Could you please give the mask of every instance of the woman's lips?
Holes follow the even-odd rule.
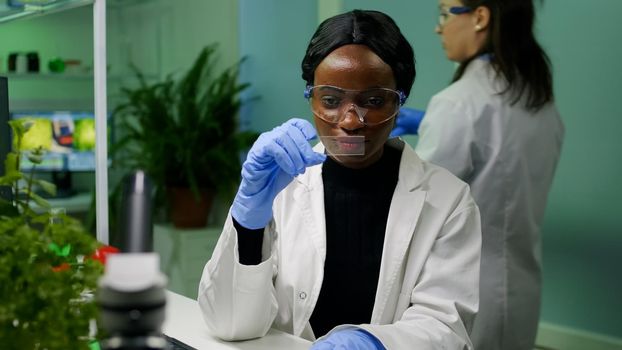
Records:
[[[365,136],[321,136],[322,141],[325,146],[328,153],[335,155],[365,155]]]
[[[343,141],[337,141],[337,146],[338,144],[340,148],[344,150],[354,150],[359,148],[364,145],[364,141],[353,142]]]

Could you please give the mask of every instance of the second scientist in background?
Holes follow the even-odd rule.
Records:
[[[431,99],[419,130],[419,138],[415,150],[421,158],[444,167],[469,184],[482,216],[482,254],[480,288],[480,308],[471,335],[476,350],[533,350],[539,319],[541,287],[540,229],[543,219],[548,194],[560,155],[565,130],[554,102],[552,76],[548,57],[535,39],[533,32],[535,14],[533,0],[441,0],[439,22],[436,28],[448,59],[459,64],[452,84]],[[416,133],[422,116],[420,111],[403,109],[393,134]]]

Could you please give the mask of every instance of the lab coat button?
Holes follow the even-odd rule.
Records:
[[[304,292],[300,292],[299,295],[298,295],[301,300],[305,300],[307,296],[308,295]]]

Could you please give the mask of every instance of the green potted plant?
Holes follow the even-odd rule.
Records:
[[[96,252],[100,245],[83,227],[77,220],[65,215],[61,210],[39,214],[30,206],[34,201],[40,208],[53,209],[45,200],[34,193],[34,188],[40,188],[52,194],[56,191],[54,185],[34,177],[34,168],[28,175],[20,171],[21,141],[31,122],[23,118],[9,122],[13,133],[13,146],[5,161],[5,173],[0,179],[0,186],[10,186],[13,197],[9,200],[0,198],[0,343],[3,349],[88,349],[93,342],[89,335],[89,322],[96,318],[97,306],[87,297],[94,289],[103,269]],[[35,164],[40,164],[44,152],[39,148],[28,154],[29,160]]]
[[[202,50],[192,66],[178,81],[170,74],[164,81],[148,83],[143,74],[135,68],[139,84],[137,88],[122,88],[123,102],[114,109],[113,118],[116,129],[122,136],[111,148],[113,162],[128,170],[143,169],[152,177],[156,188],[155,199],[157,208],[167,204],[172,222],[178,227],[199,227],[205,225],[213,199],[216,194],[226,197],[232,193],[238,184],[241,170],[240,153],[251,145],[258,135],[253,132],[239,131],[237,117],[242,102],[239,94],[249,87],[249,83],[238,83],[239,62],[218,73],[214,72],[218,45],[212,44]]]

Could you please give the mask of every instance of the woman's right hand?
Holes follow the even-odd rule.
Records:
[[[294,118],[268,132],[262,133],[250,149],[247,158],[242,167],[242,180],[232,206],[231,213],[234,219],[242,226],[251,229],[259,229],[265,227],[272,217],[272,206],[274,198],[282,190],[298,175],[304,173],[307,167],[323,163],[326,158],[325,154],[314,152],[308,141],[316,138],[316,132],[311,123],[303,119]]]

